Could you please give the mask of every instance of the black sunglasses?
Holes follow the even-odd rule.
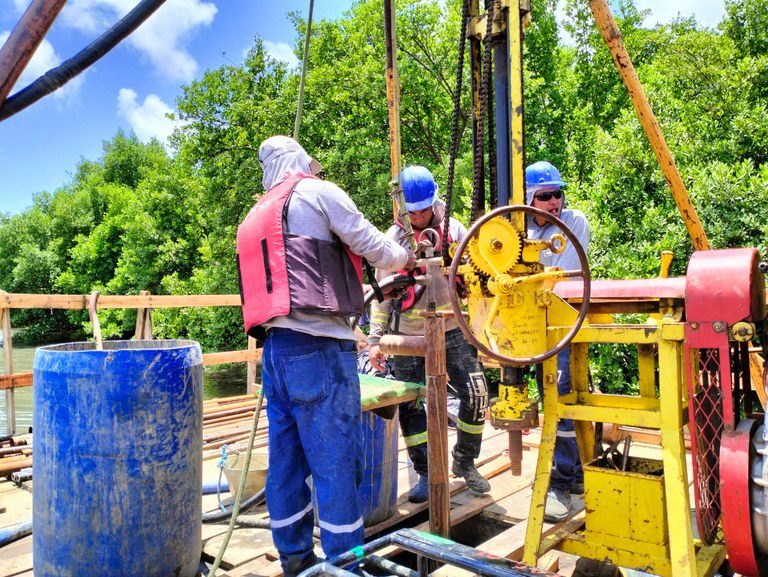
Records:
[[[533,196],[538,200],[544,202],[549,201],[553,197],[558,200],[562,198],[563,193],[560,189],[555,191],[549,191],[541,192]]]

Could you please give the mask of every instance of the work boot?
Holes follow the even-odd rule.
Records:
[[[320,561],[314,553],[313,551],[309,556],[303,559],[297,556],[294,556],[281,562],[284,577],[296,577],[305,570],[319,563]]]
[[[547,494],[545,509],[544,520],[551,523],[556,523],[562,521],[568,517],[571,511],[571,495],[568,490],[556,488],[550,488]]]
[[[428,482],[428,477],[424,475],[420,475],[417,484],[412,487],[408,494],[408,501],[415,503],[420,503],[428,501],[428,491],[429,487]]]
[[[490,491],[490,484],[479,472],[473,462],[463,463],[454,459],[452,466],[452,471],[454,475],[464,478],[466,483],[467,488],[476,493],[486,493]]]

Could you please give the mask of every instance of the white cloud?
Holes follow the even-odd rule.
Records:
[[[291,46],[284,42],[274,42],[266,40],[263,42],[265,50],[269,56],[277,60],[285,63],[290,68],[296,68],[300,67],[300,60],[295,55]]]
[[[169,137],[175,128],[179,126],[179,122],[171,119],[166,116],[174,111],[155,94],[148,95],[140,105],[138,101],[138,95],[134,90],[127,88],[121,88],[117,98],[117,106],[118,114],[127,120],[138,138],[144,142],[148,142],[154,137],[166,146]]]
[[[58,55],[49,40],[43,39],[33,56],[25,68],[10,94],[25,87],[49,70],[61,64],[62,60]],[[53,93],[54,97],[59,98],[64,98],[71,97],[77,90],[81,84],[83,75],[74,78],[61,88]],[[2,46],[10,35],[10,31],[0,31],[0,46]]]
[[[651,16],[645,21],[645,25],[650,26],[668,23],[679,15],[685,17],[694,16],[697,22],[701,25],[712,28],[719,24],[725,15],[724,0],[678,0],[674,3],[667,0],[634,0],[638,10],[651,10]],[[556,17],[561,24],[565,19],[565,0],[559,0],[556,10]],[[561,25],[560,32],[560,39],[568,44],[572,44],[573,40]]]
[[[700,24],[709,27],[714,27],[720,22],[725,14],[724,0],[679,0],[672,2],[665,0],[636,0],[637,9],[650,9],[652,14],[648,22],[652,24],[669,22],[679,15],[686,17],[693,15]]]
[[[18,13],[19,12],[20,13],[26,10],[30,3],[30,0],[13,0],[13,3]]]
[[[199,0],[168,0],[133,33],[128,37],[127,42],[136,49],[151,62],[159,74],[173,81],[187,82],[193,79],[197,72],[197,63],[187,50],[186,46],[190,35],[200,27],[210,25],[218,9],[213,3]],[[66,25],[88,33],[102,33],[135,6],[135,0],[72,0],[62,11],[62,20]]]

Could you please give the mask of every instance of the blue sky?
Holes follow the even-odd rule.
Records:
[[[297,10],[306,18],[309,0],[168,0],[139,30],[83,74],[58,91],[12,117],[0,123],[0,212],[18,213],[31,206],[34,193],[54,190],[68,182],[80,158],[96,159],[101,155],[103,141],[111,139],[119,128],[134,132],[144,142],[154,136],[163,141],[174,127],[164,114],[172,111],[181,86],[201,76],[204,71],[230,63],[242,63],[245,51],[252,45],[254,35],[260,36],[274,57],[299,64],[292,52],[296,36],[286,13]],[[30,81],[78,52],[135,5],[138,0],[69,0],[14,90],[27,85]],[[715,26],[723,16],[723,0],[636,0],[637,7],[652,9],[653,15],[647,23],[664,22],[678,14],[693,15],[706,26]],[[5,40],[28,5],[30,0],[0,0],[0,45]],[[314,20],[339,18],[352,4],[352,0],[315,0]]]

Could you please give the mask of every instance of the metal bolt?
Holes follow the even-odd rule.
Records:
[[[725,329],[725,324],[719,321],[715,321],[712,325],[714,332],[723,332]]]
[[[501,240],[497,239],[492,239],[491,242],[491,248],[494,252],[498,252],[502,250],[503,246],[503,242]]]
[[[691,330],[697,330],[699,325],[695,322],[690,323]]]

